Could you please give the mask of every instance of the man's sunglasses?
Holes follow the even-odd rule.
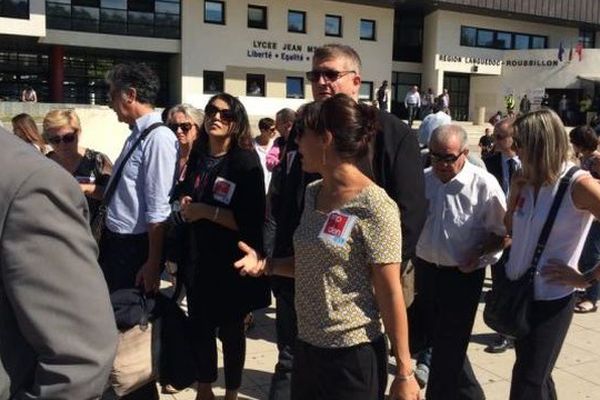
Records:
[[[218,112],[221,120],[225,122],[231,122],[235,120],[235,114],[232,110],[226,109],[220,109],[212,104],[208,104],[204,110],[206,118],[214,118]]]
[[[346,75],[352,73],[357,73],[353,70],[345,71],[339,71],[328,69],[322,69],[320,70],[317,69],[306,72],[306,79],[311,82],[317,82],[323,77],[325,81],[333,82]]]
[[[183,133],[188,133],[192,128],[193,124],[189,122],[184,122],[182,123],[173,123],[168,125],[169,128],[175,133],[177,133],[178,129],[181,129]]]
[[[69,144],[74,142],[76,138],[76,134],[75,132],[71,132],[61,136],[56,135],[48,138],[48,141],[50,144],[57,145],[61,143]]]
[[[434,163],[440,163],[453,164],[460,158],[463,153],[464,152],[462,152],[457,155],[450,154],[446,154],[430,153],[431,162]]]

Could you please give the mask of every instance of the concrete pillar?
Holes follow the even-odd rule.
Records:
[[[64,90],[63,86],[64,80],[64,57],[65,51],[64,46],[56,45],[51,47],[50,60],[50,77],[49,81],[50,97],[50,102],[61,103],[64,101]]]

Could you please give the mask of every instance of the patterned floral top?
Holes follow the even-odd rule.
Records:
[[[327,214],[316,209],[316,197],[322,186],[322,179],[309,184],[306,191],[304,211],[299,226],[294,235],[296,296],[295,303],[298,319],[298,337],[309,344],[324,348],[341,348],[371,342],[382,334],[379,312],[372,285],[370,268],[374,264],[400,263],[401,259],[401,232],[398,206],[383,189],[373,184],[367,187],[342,207]]]

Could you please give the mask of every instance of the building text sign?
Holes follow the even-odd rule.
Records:
[[[253,40],[247,50],[246,56],[249,58],[260,58],[258,59],[280,60],[286,62],[296,62],[311,61],[311,55],[318,46],[306,45],[293,43],[259,40]]]
[[[444,62],[465,64],[497,66],[516,67],[555,67],[559,65],[559,61],[555,59],[512,59],[504,60],[485,58],[474,57],[456,56],[442,54],[438,54],[438,60]]]

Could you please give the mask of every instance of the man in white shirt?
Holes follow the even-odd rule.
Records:
[[[418,113],[419,109],[421,105],[421,100],[419,92],[417,86],[412,86],[410,90],[406,94],[404,102],[405,107],[408,113],[408,123],[409,127],[412,127],[413,120],[415,119]]]
[[[450,124],[452,120],[451,116],[442,111],[439,105],[433,104],[432,109],[433,113],[426,116],[419,127],[419,142],[421,146],[427,146],[429,142],[431,135],[434,130],[440,126]]]
[[[417,245],[418,292],[421,299],[426,326],[427,343],[433,347],[429,379],[426,396],[427,400],[468,399],[478,400],[486,398],[474,375],[466,353],[485,274],[485,266],[494,263],[499,259],[504,242],[505,230],[503,219],[506,209],[506,202],[504,194],[496,179],[483,169],[467,162],[467,133],[458,125],[444,125],[433,131],[429,144],[432,167],[425,169],[426,194],[429,204],[427,219]]]

